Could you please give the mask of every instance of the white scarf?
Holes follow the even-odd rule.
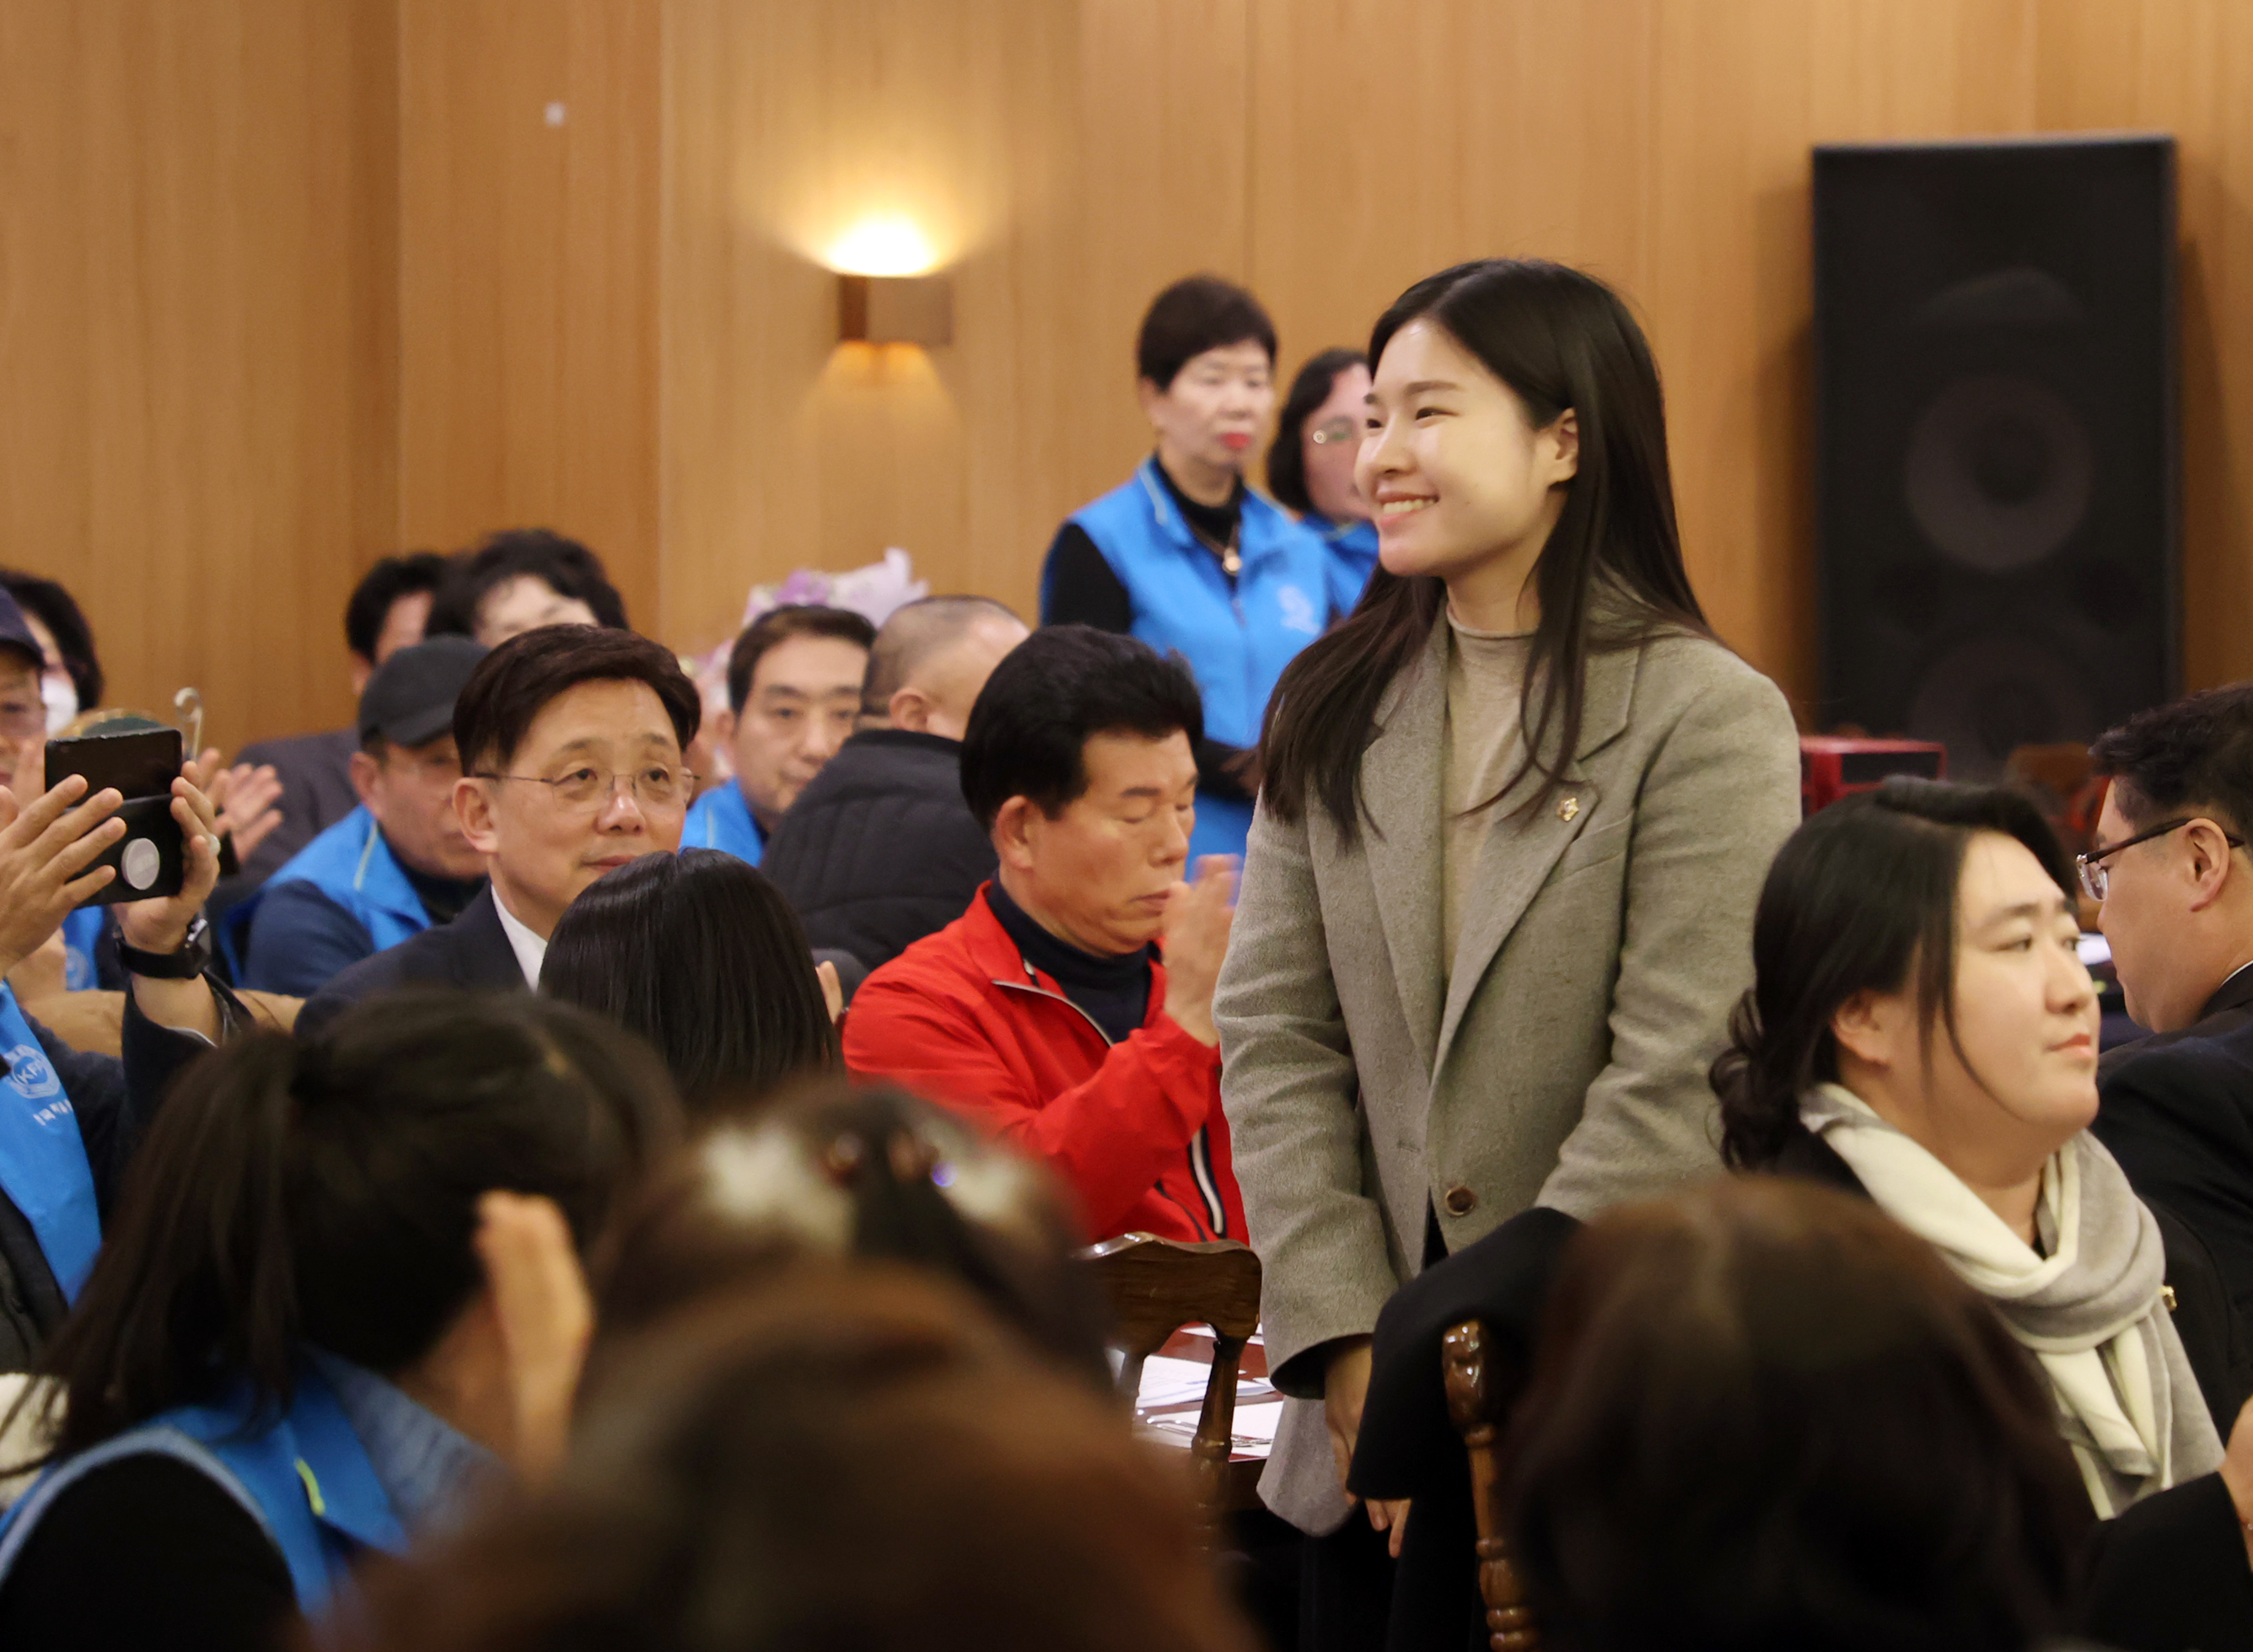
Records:
[[[1802,1098],[1801,1118],[1848,1166],[1875,1202],[1893,1218],[1934,1245],[1952,1271],[1988,1300],[2047,1374],[2068,1425],[2064,1429],[2098,1515],[2107,1518],[2137,1497],[2219,1467],[2221,1444],[2161,1300],[2165,1256],[2155,1223],[2103,1147],[2083,1131],[2049,1160],[2043,1169],[2036,1221],[2053,1253],[2039,1254],[1937,1159],[1842,1086],[1825,1083]]]

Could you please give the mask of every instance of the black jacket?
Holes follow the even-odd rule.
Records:
[[[2210,1246],[2224,1282],[2241,1314],[2253,1321],[2253,1023],[2216,1035],[2147,1040],[2100,1080],[2101,1108],[2094,1129],[2146,1202],[2179,1216]]]
[[[813,949],[847,952],[870,972],[918,940],[962,917],[980,884],[995,875],[997,858],[989,837],[966,805],[960,789],[959,742],[906,729],[873,729],[852,735],[792,804],[767,847],[761,867],[798,912]]]
[[[1389,1301],[1377,1325],[1372,1372],[1350,1483],[1363,1496],[1415,1499],[1395,1581],[1389,1652],[1472,1649],[1485,1644],[1473,1560],[1474,1518],[1464,1447],[1447,1417],[1440,1372],[1440,1340],[1447,1328],[1471,1316],[1485,1320],[1499,1358],[1522,1370],[1531,1363],[1545,1295],[1577,1223],[1560,1213],[1535,1208],[1419,1274]],[[2149,1497],[2098,1529],[2090,1548],[2080,1629],[2124,1652],[2253,1652],[2253,1578],[2227,1491],[2213,1474]],[[2203,1248],[2182,1224],[2155,1209],[2167,1248],[2167,1280],[2176,1289],[2175,1324],[2224,1439],[2252,1380],[2243,1335]],[[1866,1192],[1844,1161],[1816,1135],[1801,1129],[1770,1168],[1860,1195]]]
[[[488,886],[450,923],[433,927],[344,969],[303,1007],[295,1026],[301,1035],[315,1035],[345,1008],[366,998],[409,986],[443,986],[472,991],[524,991],[528,986],[494,904],[495,896]]]
[[[129,991],[125,1000],[122,1058],[74,1049],[27,1014],[26,1019],[71,1103],[93,1176],[97,1205],[105,1224],[130,1158],[176,1072],[210,1046],[199,1038],[157,1026],[145,1016]],[[66,1302],[30,1222],[4,1194],[0,1194],[0,1372],[26,1371],[66,1309]],[[241,1007],[221,989],[221,1021],[231,1027],[244,1019]]]
[[[2219,1036],[2253,1023],[2253,967],[2247,967],[2230,977],[2209,997],[2194,1024],[2172,1032],[2147,1035],[2105,1050],[2100,1057],[2098,1070],[2100,1092],[2120,1067],[2129,1061],[2188,1040]]]

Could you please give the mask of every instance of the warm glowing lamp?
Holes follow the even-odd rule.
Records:
[[[912,222],[896,216],[867,219],[854,226],[832,247],[827,262],[840,272],[840,337],[842,340],[938,345],[952,343],[952,285],[945,276],[928,274],[937,259],[929,241]]]

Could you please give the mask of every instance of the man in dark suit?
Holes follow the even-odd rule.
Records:
[[[485,857],[489,886],[457,917],[345,969],[303,1008],[298,1029],[316,1031],[348,1004],[380,992],[418,984],[476,990],[518,990],[536,986],[549,935],[572,899],[606,872],[644,854],[677,850],[694,781],[682,760],[701,716],[698,691],[665,647],[624,630],[559,624],[527,631],[499,646],[480,663],[457,701],[453,729],[464,770],[453,798],[464,837]]]
[[[2242,1313],[2253,1313],[2253,860],[2247,855],[2247,825],[2253,820],[2253,683],[2205,692],[2140,714],[2101,737],[2091,749],[2097,770],[2112,780],[2082,874],[2088,892],[2096,899],[2130,1015],[2151,1035],[2106,1053],[2098,1068],[2101,1108],[2095,1129],[2146,1202],[2170,1210],[2208,1244]]]

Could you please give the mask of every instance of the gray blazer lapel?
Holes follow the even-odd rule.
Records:
[[[1364,755],[1359,778],[1369,814],[1361,840],[1406,1023],[1429,1071],[1438,1046],[1441,993],[1442,745],[1445,737],[1447,622],[1442,615],[1419,658],[1401,678],[1389,704],[1379,711],[1380,733]]]
[[[1565,768],[1566,782],[1538,814],[1522,813],[1523,805],[1539,789],[1539,777],[1529,770],[1489,812],[1492,821],[1464,918],[1459,951],[1451,972],[1433,1068],[1435,1080],[1465,1013],[1488,969],[1565,851],[1594,814],[1600,794],[1583,767],[1587,758],[1625,731],[1640,651],[1629,649],[1592,654],[1587,661],[1582,726],[1573,763]]]

